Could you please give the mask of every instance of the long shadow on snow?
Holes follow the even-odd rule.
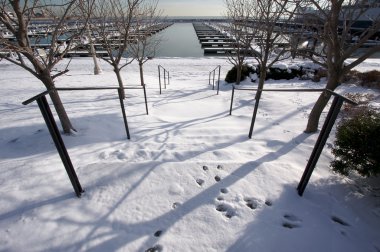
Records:
[[[0,129],[0,135],[4,136],[0,144],[2,150],[0,153],[0,158],[13,158],[22,157],[51,152],[56,153],[56,150],[51,137],[46,126],[43,122],[42,115],[41,118],[41,124],[37,124],[8,128],[4,128]],[[78,136],[67,136],[63,135],[63,139],[70,155],[70,148],[84,145],[105,142],[120,141],[126,139],[124,124],[120,112],[120,114],[100,114],[76,118],[72,118],[72,122],[79,129]],[[109,133],[103,131],[105,127],[95,127],[100,122],[113,122],[107,125]]]
[[[116,224],[107,218],[123,203],[133,190],[136,190],[138,186],[157,166],[149,169],[142,177],[142,178],[133,185],[131,190],[127,192],[120,199],[100,220],[94,223],[90,222],[81,222],[70,220],[65,221],[80,226],[94,226],[83,240],[64,247],[53,248],[54,250],[69,251],[74,251],[85,248],[89,251],[101,251],[110,250],[114,251],[121,248],[125,245],[145,236],[150,237],[138,251],[144,251],[150,247],[158,243],[160,239],[152,235],[152,230],[142,232],[141,230],[146,230],[146,227],[163,227],[166,231],[179,220],[201,206],[209,204],[219,195],[221,187],[227,188],[243,178],[262,164],[273,161],[288,153],[298,145],[288,143],[275,152],[269,153],[262,157],[243,165],[228,176],[224,178],[219,182],[203,191],[185,202],[173,211],[171,210],[158,217],[151,220],[134,224],[127,224],[120,222],[116,223],[119,233],[112,230],[104,234],[100,234],[96,235],[96,230],[100,228],[105,221],[110,228]],[[305,134],[301,134],[296,139],[298,143],[302,143],[309,135]],[[103,240],[101,243],[89,249],[87,246],[97,239]],[[125,233],[130,233],[134,236],[126,238]],[[123,176],[117,178],[122,180]],[[296,193],[294,188],[294,195]]]

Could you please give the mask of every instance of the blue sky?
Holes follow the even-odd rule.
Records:
[[[164,11],[164,15],[171,16],[220,16],[225,14],[225,5],[224,0],[159,0],[159,8]]]

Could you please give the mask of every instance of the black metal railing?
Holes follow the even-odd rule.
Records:
[[[81,87],[77,88],[56,88],[56,90],[61,91],[78,91],[95,90],[100,90],[115,89],[119,89],[119,87]],[[149,114],[148,107],[147,97],[146,90],[146,85],[144,84],[145,85],[135,86],[124,86],[123,90],[130,90],[139,89],[143,89],[144,97],[144,101],[147,115]]]
[[[212,85],[213,90],[215,90],[215,83],[217,83],[217,96],[219,93],[220,75],[221,67],[219,64],[216,68],[209,72],[209,85]],[[215,76],[216,78],[216,73],[218,70],[218,77],[216,80]]]
[[[160,94],[162,93],[161,76],[161,68],[163,71],[163,77],[164,83],[164,87],[166,90],[166,85],[170,85],[170,75],[169,71],[168,71],[163,67],[160,65],[158,65],[159,84]]]
[[[344,102],[354,105],[358,105],[356,102],[349,99],[328,89],[268,89],[246,88],[239,88],[233,85],[232,92],[230,110],[230,116],[232,113],[232,109],[235,89],[236,90],[254,91],[261,92],[325,92],[334,97],[333,101],[325,120],[319,135],[301,179],[297,187],[298,194],[302,196],[304,192],[317,163],[331,131],[339,113]],[[253,130],[257,114],[259,101],[256,100],[249,133],[249,138],[252,138]]]
[[[130,135],[122,94],[122,89],[118,87],[98,87],[94,88],[59,88],[43,92],[21,103],[24,105],[28,105],[36,100],[42,115],[48,128],[50,134],[52,138],[68,175],[77,197],[81,197],[81,196],[84,191],[80,183],[66,148],[56,123],[53,116],[46,98],[46,95],[59,90],[62,91],[94,90],[117,90],[123,117],[127,138],[130,139]]]

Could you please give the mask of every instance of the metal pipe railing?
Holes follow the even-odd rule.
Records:
[[[219,93],[220,75],[221,67],[219,64],[217,67],[209,72],[209,85],[211,85],[212,83],[213,88],[214,91],[215,89],[215,81],[216,71],[218,70],[217,87],[217,96]],[[212,82],[211,81],[212,78]]]
[[[170,75],[169,71],[168,71],[163,67],[160,65],[158,65],[159,84],[160,94],[162,93],[161,76],[161,69],[163,70],[164,80],[164,87],[166,90],[166,85],[170,85]]]
[[[120,87],[77,87],[75,88],[56,88],[56,90],[61,91],[73,91],[90,90],[108,90],[117,89]],[[146,112],[147,116],[149,113],[148,109],[148,105],[146,91],[146,84],[139,86],[124,86],[123,90],[130,90],[139,89],[143,89],[145,106],[146,108]]]
[[[337,93],[328,89],[268,89],[246,88],[240,88],[233,85],[232,92],[230,110],[230,116],[232,112],[232,107],[235,90],[256,91],[261,93],[265,91],[268,92],[325,92],[334,97],[334,99],[317,140],[300,181],[297,187],[298,194],[302,196],[314,170],[331,131],[334,125],[341,108],[344,102],[354,105],[358,105],[356,102]],[[259,102],[258,98],[255,103],[255,107],[252,118],[249,135],[249,138],[252,138],[252,135],[257,113]]]
[[[119,87],[91,87],[87,88],[84,87],[80,88],[58,88],[46,91],[43,92],[21,103],[24,105],[27,105],[35,101],[36,101],[40,109],[42,115],[44,119],[57,150],[68,175],[77,197],[81,197],[81,196],[84,191],[80,183],[72,163],[66,147],[60,133],[46,98],[46,96],[52,92],[61,91],[91,90],[117,90],[123,117],[127,138],[130,139],[130,135],[128,125],[122,94],[122,89]]]

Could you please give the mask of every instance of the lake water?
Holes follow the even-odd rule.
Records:
[[[202,57],[204,54],[195,32],[192,23],[174,23],[173,25],[167,28],[154,36],[162,40],[156,53],[156,57]]]

